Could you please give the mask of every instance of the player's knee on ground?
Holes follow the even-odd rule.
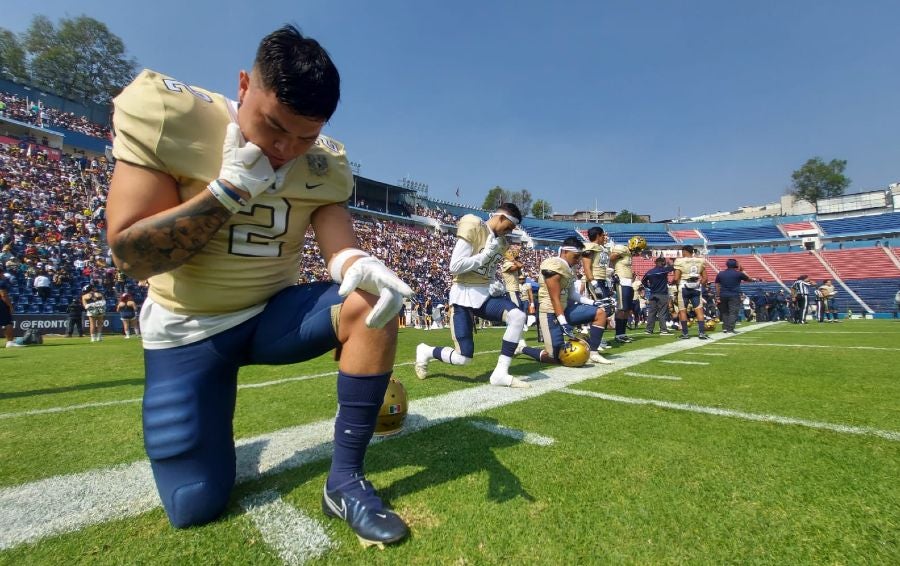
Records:
[[[158,491],[168,517],[173,526],[180,528],[204,524],[215,520],[226,508],[235,477],[233,445],[216,446],[215,442],[204,442],[200,418],[200,407],[195,391],[179,384],[167,384],[147,389],[144,397],[143,416],[145,447],[150,459]]]

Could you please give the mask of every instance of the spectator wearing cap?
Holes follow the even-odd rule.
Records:
[[[646,290],[645,295],[650,294],[647,298],[647,317],[646,334],[653,334],[654,324],[659,321],[660,334],[666,335],[671,334],[667,327],[667,320],[669,313],[669,301],[668,276],[674,271],[674,267],[668,263],[664,257],[660,256],[655,259],[655,266],[646,272],[641,282]]]
[[[731,258],[726,261],[726,270],[720,271],[716,276],[715,281],[718,307],[723,323],[723,333],[735,333],[735,327],[742,304],[740,284],[744,281],[750,281],[749,277],[740,269],[740,265],[736,259]]]

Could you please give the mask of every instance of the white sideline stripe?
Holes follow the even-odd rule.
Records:
[[[825,348],[845,350],[848,349],[885,351],[900,351],[900,348],[861,346],[847,346],[804,344],[765,343],[759,342],[742,342],[730,341],[720,346],[758,346],[781,347],[814,348]]]
[[[552,438],[520,430],[482,421],[472,421],[467,424],[475,428],[503,436],[511,438],[530,444],[542,446],[550,446],[556,441]]]
[[[661,360],[660,363],[670,364],[677,365],[700,365],[704,366],[709,365],[709,362],[703,362],[684,360]]]
[[[845,331],[827,330],[823,328],[822,330],[814,330],[812,329],[804,331],[798,330],[772,330],[773,333],[782,333],[805,334],[803,335],[814,334],[828,335],[835,334],[900,334],[900,332],[895,332],[885,331],[881,332],[873,331]]]
[[[19,412],[5,413],[0,413],[0,420],[10,418],[43,414],[64,412],[82,409],[95,408],[121,404],[136,403],[141,401],[141,398],[128,399],[104,402],[99,402],[31,410]],[[238,389],[246,389],[259,388],[288,383],[308,380],[316,378],[332,376],[338,375],[336,371],[317,374],[312,374],[257,383],[239,384]],[[501,350],[490,350],[476,353],[475,356],[482,355],[499,353]],[[404,362],[395,365],[394,367],[414,365],[414,362]]]
[[[139,515],[161,505],[147,460],[124,465],[53,477],[0,489],[0,550],[107,521]],[[720,338],[713,337],[710,341],[677,341],[631,352],[624,358],[610,357],[614,364],[568,368],[560,366],[546,366],[547,370],[530,374],[530,389],[518,389],[481,385],[412,401],[402,431],[374,441],[381,442],[416,432],[435,425],[562,389],[570,385],[641,364],[659,357],[707,346]],[[237,441],[237,482],[241,483],[302,466],[329,457],[332,452],[333,418],[295,427],[291,427]],[[761,323],[754,328],[765,328],[769,323]]]
[[[292,566],[303,564],[309,560],[320,556],[337,546],[320,523],[307,515],[303,511],[284,502],[276,490],[266,490],[242,499],[240,503],[259,531],[264,541],[281,559],[284,563]]]
[[[82,409],[136,403],[142,400],[138,398],[136,399],[130,399],[102,402],[88,403],[82,404],[31,410],[19,412],[7,413],[0,413],[0,420],[10,418],[25,416],[65,412]]]
[[[688,404],[648,399],[633,398],[581,390],[565,388],[561,392],[584,396],[592,397],[615,402],[638,405],[651,405],[663,408],[736,418],[753,421],[766,422],[785,425],[795,425],[841,433],[859,435],[870,435],[893,441],[900,441],[900,432],[875,429],[871,428],[829,423],[775,415],[753,413]]]
[[[650,378],[654,379],[669,380],[681,380],[681,378],[676,376],[648,374],[642,373],[625,371],[623,375],[634,377]]]
[[[727,355],[728,354],[722,353],[711,353],[691,352],[687,352],[683,355],[699,356],[718,357],[726,357]]]

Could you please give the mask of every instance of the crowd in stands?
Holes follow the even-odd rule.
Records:
[[[459,219],[456,215],[452,214],[441,208],[430,208],[417,204],[415,208],[416,212],[416,215],[431,218],[436,220],[443,224],[450,225],[455,225]]]
[[[0,92],[0,116],[37,126],[42,128],[55,129],[61,128],[108,140],[110,136],[110,129],[105,126],[91,122],[86,118],[70,112],[65,112],[36,101],[23,98],[4,92]]]
[[[27,290],[32,291],[35,278],[42,276],[50,280],[52,289],[75,288],[84,281],[115,282],[116,275],[103,240],[105,201],[111,167],[102,159],[89,160],[81,156],[63,155],[58,159],[53,159],[40,149],[29,151],[27,143],[19,145],[0,144],[0,267]]]

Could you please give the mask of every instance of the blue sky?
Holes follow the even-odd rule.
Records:
[[[558,212],[578,209],[629,210],[650,214],[654,220],[724,210],[777,200],[790,185],[790,174],[811,156],[847,159],[852,192],[881,188],[900,180],[900,43],[898,2],[773,1],[747,2],[648,0],[642,2],[428,1],[186,1],[120,2],[43,0],[6,6],[0,26],[21,33],[37,12],[52,18],[85,14],[105,22],[125,43],[138,64],[234,97],[238,70],[249,67],[260,37],[289,21],[327,47],[343,75],[342,103],[325,132],[345,143],[364,176],[391,183],[405,176],[429,184],[431,196],[459,202],[480,205],[489,188],[527,189],[537,198],[547,199]]]

